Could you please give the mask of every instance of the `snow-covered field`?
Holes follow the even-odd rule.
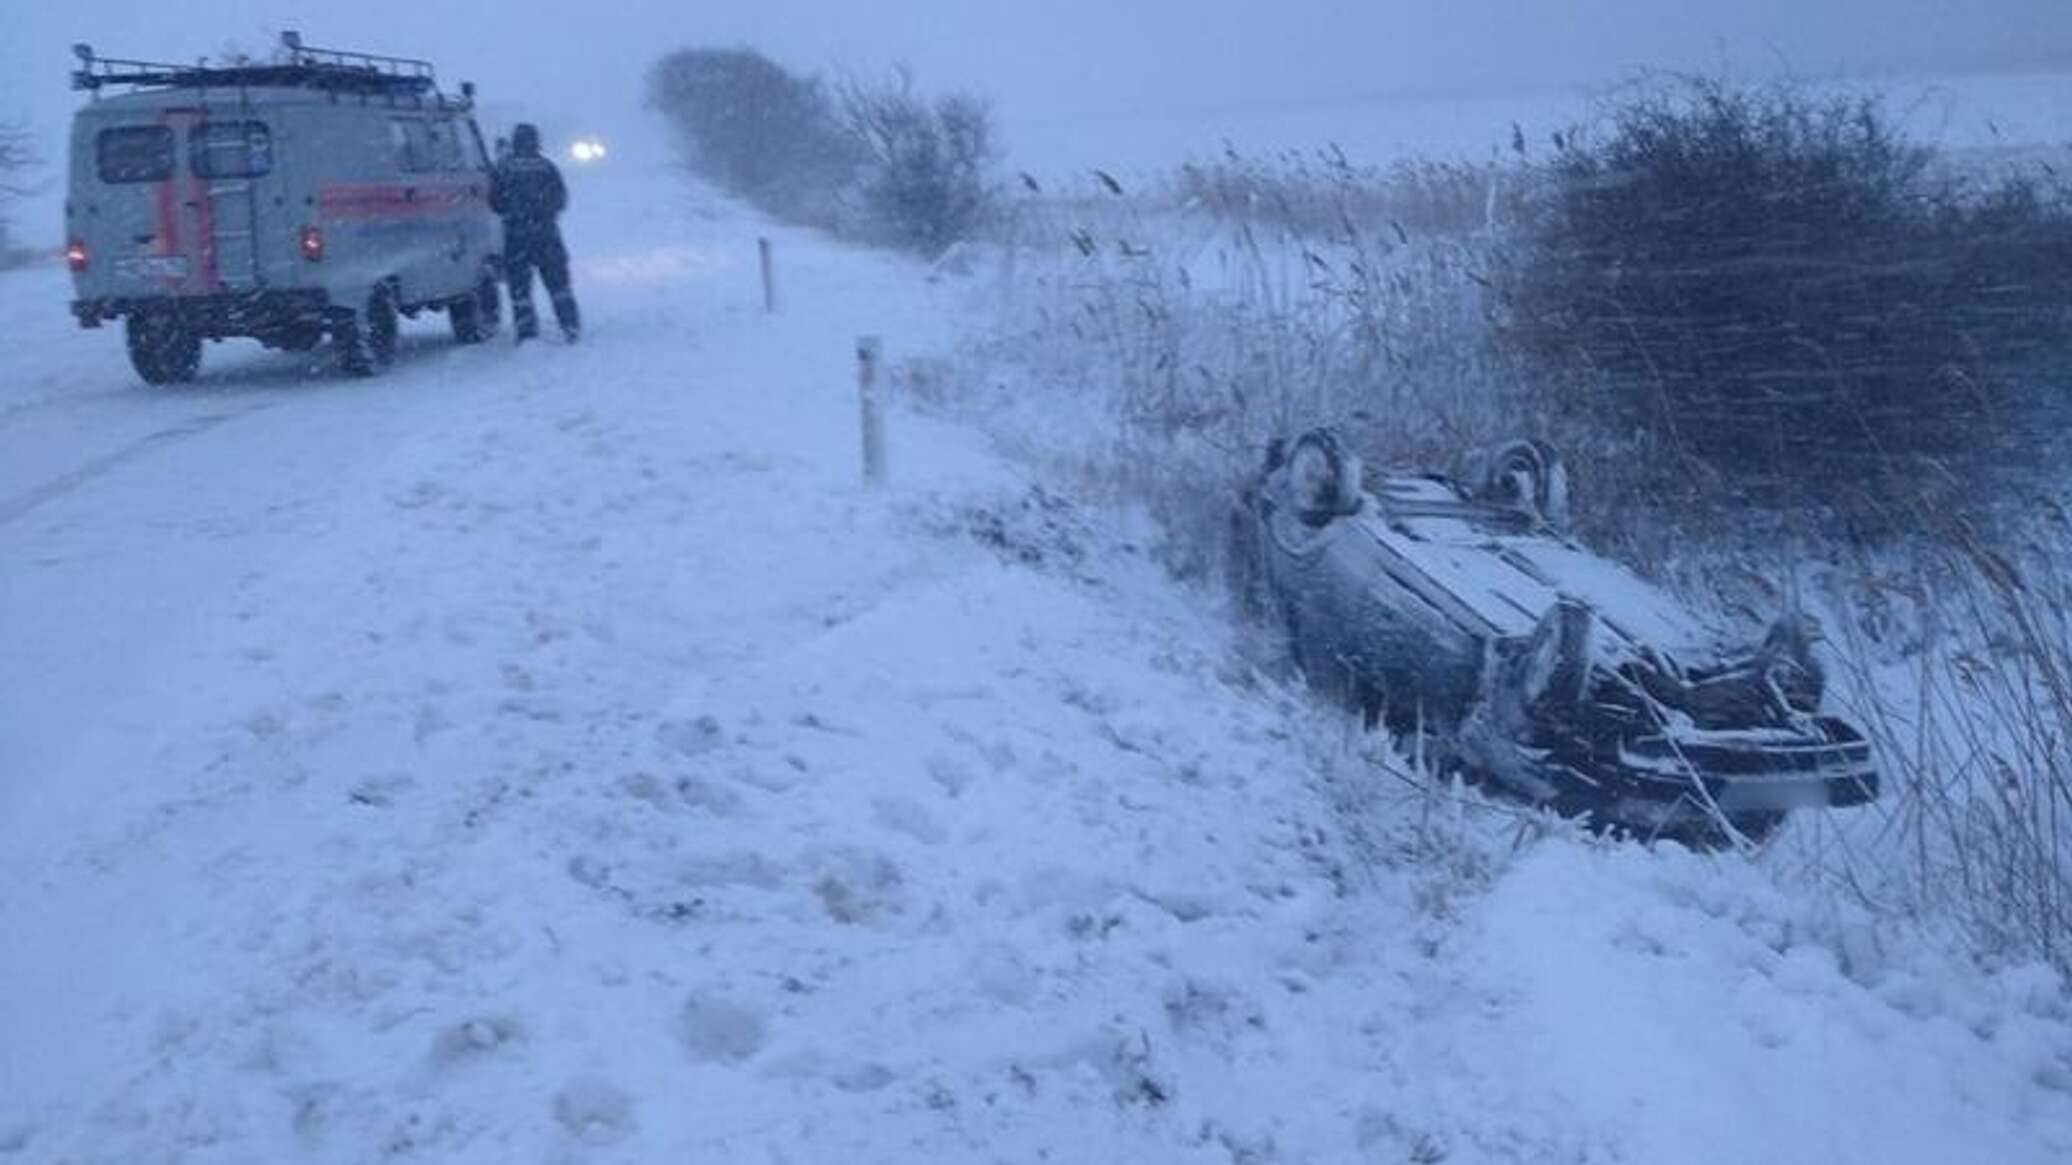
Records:
[[[1227,150],[1267,158],[1288,150],[1308,154],[1335,145],[1358,163],[1385,164],[1398,158],[1479,161],[1507,157],[1514,125],[1536,152],[1551,134],[1590,120],[1594,98],[1644,74],[1606,74],[1603,84],[1587,89],[1419,95],[1378,95],[1246,104],[1208,109],[1023,116],[1011,105],[1003,110],[1015,164],[1058,186],[1099,167],[1133,178],[1154,176],[1185,162],[1217,159]],[[1878,95],[1913,140],[1942,149],[1960,151],[2050,147],[2054,163],[2062,155],[2065,119],[2072,114],[2072,70],[2039,70],[2022,72],[1895,76],[1830,83],[1836,92]]]
[[[1794,891],[1764,863],[1528,836],[1502,816],[1417,797],[1242,651],[1216,597],[1172,585],[1139,549],[1147,534],[1123,517],[1070,504],[967,427],[896,411],[887,489],[860,487],[851,341],[881,332],[895,357],[946,351],[982,303],[904,262],[773,229],[657,167],[580,175],[570,232],[591,332],[581,347],[455,349],[421,320],[397,369],[372,383],[308,374],[305,358],[218,347],[199,386],[155,393],[132,381],[115,334],[73,330],[59,272],[0,277],[0,1162],[540,1161],[2049,1162],[2072,1156],[2072,1003],[2042,971],[1964,967],[1905,926]],[[785,311],[758,311],[755,234],[776,236]]]

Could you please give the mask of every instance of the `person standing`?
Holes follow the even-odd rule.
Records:
[[[538,128],[523,122],[512,131],[510,156],[499,161],[492,175],[490,206],[503,220],[505,239],[505,268],[518,343],[538,336],[538,318],[532,300],[532,282],[535,269],[548,291],[557,321],[567,341],[574,342],[580,333],[579,313],[570,283],[567,252],[558,227],[558,217],[567,205],[566,187],[556,166],[541,154]]]

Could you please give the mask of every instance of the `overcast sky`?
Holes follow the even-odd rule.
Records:
[[[1642,66],[1806,75],[1945,75],[1981,71],[2072,72],[2072,0],[1247,0],[225,0],[0,0],[0,117],[28,117],[55,154],[76,95],[66,91],[67,46],[83,39],[108,54],[187,60],[231,45],[263,51],[281,28],[299,28],[310,43],[433,57],[446,77],[478,79],[486,96],[608,123],[636,105],[641,71],[661,50],[691,44],[751,44],[802,70],[909,61],[926,84],[978,89],[996,100],[1012,150],[1054,154],[1115,119],[1138,118],[1131,145],[1192,115],[1247,117],[1383,95],[1521,93],[1607,84]]]

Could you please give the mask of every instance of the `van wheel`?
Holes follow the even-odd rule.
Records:
[[[372,376],[394,362],[400,325],[394,290],[388,283],[376,286],[363,310],[343,318],[336,326],[334,335],[340,349],[342,367],[353,376]]]
[[[147,313],[135,313],[126,317],[126,338],[128,354],[136,373],[149,385],[166,385],[191,381],[197,374],[201,357],[201,336],[169,316]]]
[[[485,274],[473,293],[449,302],[447,309],[455,341],[464,344],[477,344],[492,338],[500,328],[501,298],[498,282],[492,277]]]

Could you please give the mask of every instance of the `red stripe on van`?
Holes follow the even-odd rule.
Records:
[[[154,184],[154,250],[156,255],[165,256],[179,253],[177,228],[175,178],[170,177]]]
[[[179,168],[176,163],[164,179],[154,185],[153,196],[154,200],[155,234],[153,245],[155,253],[161,257],[183,254],[180,245],[179,221],[177,212]],[[180,123],[170,111],[159,117],[159,124],[175,130]],[[167,290],[178,290],[181,279],[168,277],[165,281]],[[178,155],[176,137],[175,160]]]
[[[415,186],[380,184],[376,185],[333,185],[320,188],[318,195],[319,217],[331,219],[400,217],[451,212],[481,201],[480,186],[450,184]]]

